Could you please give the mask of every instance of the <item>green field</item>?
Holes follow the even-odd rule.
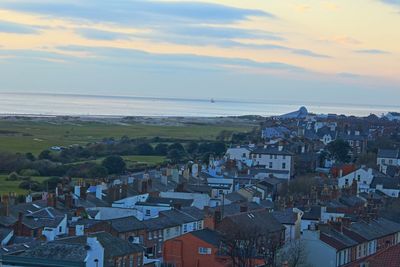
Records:
[[[166,158],[162,156],[149,156],[133,155],[131,156],[122,156],[126,163],[128,168],[133,165],[136,164],[145,164],[149,167],[153,167],[164,162]],[[71,163],[72,164],[79,164],[83,163],[90,162],[101,164],[101,162],[105,159],[103,158],[99,158],[95,160],[92,160],[82,161]]]
[[[6,180],[8,176],[9,175],[0,175],[0,195],[3,194],[12,192],[17,194],[18,195],[23,195],[27,193],[27,190],[26,190],[19,188],[19,184],[23,181],[8,181]],[[39,182],[43,182],[45,180],[49,178],[50,177],[31,177],[31,179]]]
[[[200,125],[178,126],[164,126],[146,125],[137,123],[127,124],[111,124],[95,122],[68,122],[56,123],[40,121],[39,122],[26,120],[16,121],[10,121],[2,120],[0,123],[0,151],[25,153],[31,152],[37,155],[40,152],[53,146],[67,146],[75,144],[79,144],[83,145],[92,142],[99,141],[105,138],[113,137],[118,139],[123,136],[127,136],[131,138],[147,137],[149,138],[153,137],[176,138],[188,140],[194,140],[198,139],[209,140],[214,140],[219,133],[224,130],[238,132],[242,132],[250,130],[250,126],[232,126]]]

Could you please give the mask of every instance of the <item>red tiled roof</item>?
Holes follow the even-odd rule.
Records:
[[[390,267],[399,267],[400,265],[400,244],[391,247],[375,255],[368,259],[369,267],[383,267],[381,266]]]

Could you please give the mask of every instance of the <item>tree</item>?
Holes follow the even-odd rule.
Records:
[[[229,141],[227,140],[231,139],[233,132],[228,130],[223,130],[217,135],[216,140],[224,142],[225,141]]]
[[[113,174],[120,174],[124,172],[126,168],[126,164],[122,157],[118,156],[109,156],[103,160],[102,165],[104,167],[108,170],[108,173]]]
[[[35,157],[32,153],[28,152],[30,153],[26,153],[25,156],[28,160],[33,161],[35,161],[36,158]]]
[[[181,145],[183,144],[178,143],[175,143],[171,144],[168,148],[168,150],[174,150],[174,149],[184,152],[185,150],[183,146]]]
[[[350,149],[351,149],[349,145],[346,141],[340,139],[336,139],[338,140],[333,141],[327,145],[327,148],[330,153],[333,157],[335,159],[341,162],[346,163],[350,161],[350,157],[349,155]]]
[[[360,165],[364,165],[371,168],[377,168],[376,159],[377,155],[376,154],[372,152],[367,152],[369,153],[364,153],[359,156],[357,160],[357,164]]]
[[[290,242],[283,247],[279,252],[277,256],[277,266],[284,266],[285,263],[287,267],[306,267],[310,266],[307,261],[307,253],[308,253],[304,243],[300,240],[297,240]]]
[[[198,143],[194,141],[192,141],[187,145],[186,150],[189,154],[193,154],[197,152],[198,151],[198,147],[199,147]]]
[[[88,170],[88,177],[91,178],[103,178],[107,177],[108,173],[108,169],[106,167],[95,164]]]
[[[155,155],[166,156],[168,152],[168,146],[167,144],[163,144],[159,143],[161,144],[157,144],[154,150]]]
[[[172,163],[176,163],[180,162],[183,158],[184,156],[184,152],[181,150],[175,149],[173,149],[168,152],[167,157]]]
[[[231,262],[230,266],[239,267],[253,267],[256,263],[256,259],[261,259],[265,262],[266,266],[274,266],[276,254],[278,249],[281,245],[281,232],[272,232],[265,229],[265,225],[252,224],[244,223],[239,226],[237,223],[232,223],[228,220],[220,225],[219,229],[222,239],[222,250],[225,255],[230,257]]]
[[[154,154],[154,150],[152,146],[150,144],[146,143],[144,143],[137,145],[135,148],[135,152],[139,155],[152,155]]]
[[[48,150],[44,150],[39,154],[38,158],[42,160],[43,159],[51,160],[51,152]]]

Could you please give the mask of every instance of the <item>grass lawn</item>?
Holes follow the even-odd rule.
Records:
[[[162,163],[167,159],[163,156],[149,156],[133,155],[131,156],[122,156],[122,157],[125,161],[128,167],[135,164],[145,164],[151,167]],[[101,163],[104,159],[104,156],[103,158],[99,158],[95,160],[91,160],[75,162],[69,164],[79,164],[83,163],[90,162],[101,164]]]
[[[19,184],[23,181],[17,180],[19,181],[8,181],[6,180],[8,176],[9,175],[0,175],[0,194],[4,194],[12,192],[16,193],[18,195],[23,195],[27,193],[29,191],[19,188]],[[42,182],[50,177],[33,177],[30,179],[37,181]]]
[[[74,144],[85,144],[112,137],[119,138],[123,136],[127,136],[131,138],[146,137],[150,138],[155,137],[176,138],[188,140],[196,139],[211,140],[215,140],[216,136],[223,130],[238,132],[244,132],[250,130],[250,126],[229,126],[201,125],[179,126],[163,126],[145,125],[137,123],[120,125],[121,124],[110,124],[94,122],[81,122],[77,121],[76,123],[68,122],[63,123],[35,122],[26,120],[16,121],[3,121],[0,121],[0,151],[13,152],[11,153],[19,152],[24,153],[31,152],[37,155],[43,150],[55,146],[66,146]]]

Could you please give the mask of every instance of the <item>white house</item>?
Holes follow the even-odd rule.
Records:
[[[184,199],[188,199],[193,200],[192,206],[196,207],[200,209],[204,209],[205,206],[210,206],[210,196],[206,194],[197,193],[177,192],[160,192],[160,197],[169,198]]]
[[[389,177],[383,176],[379,176],[374,178],[370,186],[370,191],[374,192],[379,191],[390,197],[397,198],[399,197],[400,193],[400,179],[398,178]]]
[[[358,169],[357,170],[346,175],[338,178],[338,186],[341,188],[348,187],[352,185],[354,180],[357,182],[359,190],[360,192],[367,190],[372,182],[375,173],[370,167],[369,169],[364,167]]]
[[[294,161],[293,157],[294,155],[290,152],[284,149],[284,147],[280,145],[276,146],[266,146],[257,148],[251,152],[251,156],[253,160],[255,166],[268,169],[272,171],[277,171],[282,173],[280,178],[289,180],[293,177],[294,173]]]
[[[386,114],[385,117],[386,118],[390,121],[400,121],[400,113],[396,112],[390,112]]]
[[[67,215],[65,215],[65,217],[61,220],[57,226],[53,227],[44,227],[42,234],[46,237],[47,241],[51,241],[56,239],[57,237],[65,235],[68,233],[67,220]]]
[[[348,240],[348,244],[343,245],[343,248],[336,247],[332,246],[325,242],[321,240],[321,235],[320,231],[316,230],[304,230],[302,237],[302,243],[305,247],[308,256],[306,261],[314,266],[335,267],[341,266],[347,264],[351,262],[351,247],[358,244],[352,240]],[[337,235],[341,237],[342,236],[339,232]]]
[[[230,160],[239,160],[241,161],[246,160],[250,158],[250,154],[253,149],[254,149],[254,145],[250,145],[246,146],[239,146],[228,148],[226,152],[225,157]]]
[[[115,201],[112,203],[112,207],[119,208],[134,208],[136,203],[139,202],[145,202],[149,196],[148,192],[147,194],[143,194],[125,198],[120,200]]]
[[[384,171],[382,170],[387,166],[400,166],[400,150],[398,149],[380,149],[378,150],[377,159],[377,164],[380,168],[380,171]]]
[[[94,219],[103,221],[105,220],[109,220],[127,217],[132,216],[138,219],[139,220],[143,220],[143,213],[140,211],[136,209],[128,208],[106,207],[96,207],[92,208],[89,208],[86,210],[91,211],[97,211],[96,215]]]

